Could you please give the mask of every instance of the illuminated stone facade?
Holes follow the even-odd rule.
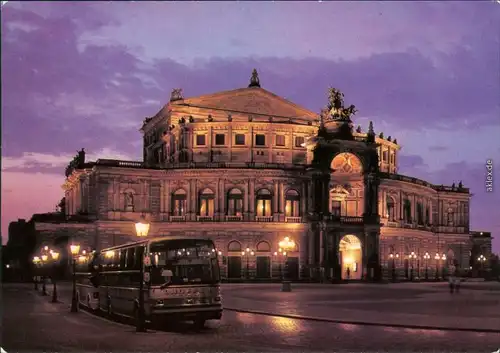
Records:
[[[395,139],[374,134],[372,125],[366,132],[353,128],[350,118],[355,111],[344,108],[343,101],[331,97],[329,108],[318,115],[261,88],[255,72],[249,87],[184,100],[181,90],[174,90],[170,101],[154,116],[145,120],[141,129],[144,135],[144,162],[101,160],[90,163],[80,159],[68,170],[65,188],[67,223],[38,222],[37,229],[49,237],[65,234],[88,247],[101,248],[134,240],[134,222],[144,215],[151,224],[150,236],[171,235],[200,235],[212,238],[220,251],[223,277],[274,279],[280,276],[284,259],[277,243],[288,235],[298,246],[287,253],[289,276],[305,278],[372,278],[396,276],[400,278],[435,276],[435,270],[452,261],[467,268],[471,244],[469,236],[469,190],[461,186],[436,186],[421,180],[397,174],[399,145]]]

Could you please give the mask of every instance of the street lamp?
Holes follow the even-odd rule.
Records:
[[[144,286],[145,274],[144,270],[145,262],[145,258],[144,256],[145,252],[144,249],[141,257],[140,270],[139,294],[138,313],[136,320],[136,332],[146,332],[145,320],[144,305]],[[141,216],[141,219],[135,225],[136,233],[138,237],[146,237],[148,234],[150,228],[150,224],[145,221],[144,216]]]
[[[484,262],[486,261],[486,257],[485,256],[481,254],[478,258],[478,260],[480,264],[481,276],[483,276],[484,270]]]
[[[53,271],[52,278],[53,288],[52,299],[52,303],[56,303],[58,302],[57,297],[56,277],[57,266],[57,262],[59,257],[59,253],[55,251],[51,251],[50,253],[53,261],[52,268],[52,273]]]
[[[428,280],[428,262],[430,258],[430,256],[428,252],[426,252],[423,257],[424,257],[425,267],[425,279]]]
[[[34,267],[35,269],[33,279],[34,277],[34,290],[37,291],[38,289],[38,276],[39,270],[38,272],[39,265],[41,260],[39,256],[34,256],[32,262],[33,260]]]
[[[398,253],[395,254],[391,253],[390,252],[389,257],[391,260],[391,271],[392,281],[395,282],[396,282],[396,274],[395,259],[400,257]]]
[[[42,254],[44,255],[41,255],[41,263],[43,271],[42,282],[42,295],[45,296],[47,295],[46,286],[45,266],[47,263],[48,257],[46,254]],[[48,250],[48,247],[44,247],[47,248]]]
[[[445,262],[447,258],[445,254],[443,253],[441,257],[441,262],[442,260],[441,267],[442,277],[444,281],[445,274],[444,273],[444,260]]]
[[[77,313],[78,311],[78,306],[76,288],[76,258],[80,251],[80,245],[76,244],[71,244],[70,247],[70,252],[72,256],[72,293],[71,310],[69,310],[73,313]]]
[[[436,253],[434,258],[436,261],[436,271],[435,276],[436,280],[439,280],[439,263],[440,257],[438,253]]]
[[[288,252],[294,249],[296,245],[295,242],[288,237],[285,237],[284,240],[280,241],[279,244],[280,249],[283,249],[283,254],[285,257],[285,271],[282,283],[282,291],[285,292],[290,292],[291,290],[291,283],[288,279],[287,281],[288,273]]]
[[[412,251],[409,256],[411,260],[411,265],[410,280],[413,281],[414,277],[414,263],[417,256],[415,253],[415,252]]]
[[[242,256],[246,256],[246,279],[249,280],[250,278],[249,260],[250,256],[254,256],[255,254],[256,253],[249,248],[246,248],[245,251],[242,251]]]

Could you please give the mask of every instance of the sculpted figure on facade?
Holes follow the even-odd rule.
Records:
[[[130,191],[125,193],[125,210],[131,212],[135,211],[134,210],[134,196],[133,192]]]

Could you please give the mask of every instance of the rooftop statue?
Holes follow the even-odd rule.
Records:
[[[354,105],[350,105],[349,107],[345,108],[344,103],[344,94],[339,90],[335,88],[331,87],[329,90],[329,95],[328,110],[331,117],[335,120],[350,121],[352,116],[356,114],[357,111]]]
[[[183,100],[184,98],[183,99],[182,89],[180,88],[174,88],[171,93],[171,97],[170,100],[171,102],[179,100]]]
[[[260,81],[258,75],[258,73],[256,69],[253,69],[252,74],[250,81],[250,83],[248,87],[260,87]]]

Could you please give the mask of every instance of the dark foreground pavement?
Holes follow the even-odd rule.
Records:
[[[172,332],[159,331],[136,334],[133,327],[114,323],[87,313],[70,314],[67,303],[52,304],[49,297],[43,297],[33,291],[30,285],[4,285],[2,290],[3,302],[2,348],[7,352],[33,352],[37,351],[54,352],[102,352],[116,351],[139,352],[213,352],[218,351],[259,352],[278,351],[288,352],[311,351],[385,351],[399,352],[403,351],[492,352],[500,348],[500,334],[408,329],[325,323],[251,314],[246,314],[226,311],[222,321],[209,323],[208,328],[201,331],[193,331],[190,325],[180,325]]]

